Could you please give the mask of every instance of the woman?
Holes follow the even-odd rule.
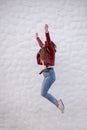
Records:
[[[44,79],[42,84],[41,95],[47,99],[51,102],[58,108],[60,109],[63,114],[64,112],[64,105],[61,99],[59,100],[57,100],[54,96],[49,93],[48,92],[48,91],[53,83],[54,83],[55,79],[55,73],[53,67],[55,64],[55,57],[56,49],[56,45],[51,41],[48,29],[48,25],[46,23],[45,26],[45,32],[46,40],[45,44],[43,44],[39,37],[38,33],[36,33],[36,38],[38,43],[41,48],[46,47],[48,48],[49,52],[50,53],[46,53],[46,55],[44,59],[40,59],[39,62],[39,64],[43,65],[44,67],[45,65],[45,69],[43,69],[40,73],[40,74],[43,73]],[[41,55],[37,54],[37,58]]]

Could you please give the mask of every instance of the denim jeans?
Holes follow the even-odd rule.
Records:
[[[53,68],[52,68],[48,70],[45,70],[43,73],[44,79],[42,85],[41,91],[41,95],[50,101],[54,104],[57,102],[57,99],[49,93],[48,92],[48,91],[53,83],[54,83],[55,79],[55,73]]]

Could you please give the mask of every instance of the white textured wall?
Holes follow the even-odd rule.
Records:
[[[61,130],[86,130],[87,128],[87,79],[87,19],[87,0],[46,0],[29,0],[0,0],[0,130]],[[38,32],[40,36],[43,41],[45,40],[44,29],[44,24],[48,22],[51,37],[53,41],[57,44],[56,63],[55,67],[56,77],[56,81],[50,91],[52,93],[58,98],[62,98],[65,104],[66,110],[63,116],[58,109],[49,102],[40,96],[41,83],[43,79],[42,74],[40,77],[38,74],[42,67],[36,65],[36,55],[38,48],[39,48],[35,38],[35,33]]]

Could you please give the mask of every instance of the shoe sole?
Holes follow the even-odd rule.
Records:
[[[64,109],[63,109],[62,113],[64,113],[65,106],[64,105],[64,104],[61,99],[60,100],[62,104]]]

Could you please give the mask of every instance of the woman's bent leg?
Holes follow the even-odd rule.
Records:
[[[44,72],[44,79],[42,85],[41,95],[50,101],[54,104],[56,105],[57,101],[58,102],[56,98],[49,93],[48,92],[48,91],[53,83],[54,83],[55,79],[55,74],[53,69],[47,72]]]

